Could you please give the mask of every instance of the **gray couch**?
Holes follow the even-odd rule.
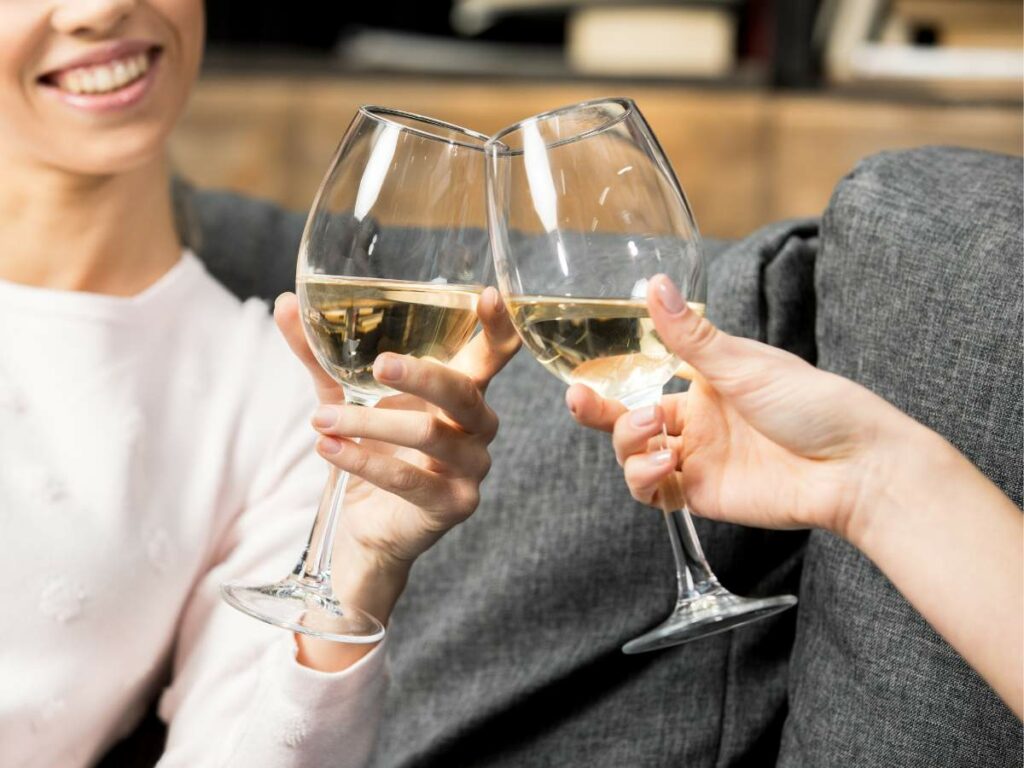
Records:
[[[666,615],[674,598],[670,557],[658,513],[631,502],[606,438],[573,425],[563,405],[563,388],[524,353],[495,381],[489,397],[503,421],[479,511],[420,560],[391,624],[392,685],[375,765],[380,766],[907,766],[1007,766],[1021,763],[1021,723],[908,605],[869,561],[828,533],[768,532],[697,521],[710,560],[726,586],[744,595],[799,590],[800,608],[750,627],[654,654],[626,658],[619,646]],[[822,220],[779,223],[735,244],[710,243],[709,315],[720,327],[789,349],[818,365],[860,381],[952,440],[1020,505],[1021,501],[1022,168],[1020,159],[961,150],[928,148],[868,158],[840,183]],[[241,295],[271,296],[290,287],[301,217],[229,195],[181,191],[182,227],[213,273]]]

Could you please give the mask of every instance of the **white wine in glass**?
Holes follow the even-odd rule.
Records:
[[[321,366],[343,388],[347,403],[367,407],[396,392],[373,379],[372,367],[379,353],[392,352],[448,362],[472,335],[477,324],[476,303],[491,271],[486,232],[484,148],[487,137],[441,121],[381,107],[364,106],[358,111],[339,147],[318,192],[304,230],[297,263],[296,282],[304,333]],[[346,564],[331,562],[335,533],[343,515],[369,512],[342,509],[348,474],[332,466],[309,539],[292,573],[272,584],[224,584],[221,590],[228,603],[263,621],[297,632],[339,642],[370,643],[384,635],[382,623],[357,607],[342,604],[334,594],[330,573]]]
[[[510,296],[508,300],[513,320],[527,346],[541,364],[567,384],[583,383],[603,397],[627,402],[633,396],[661,389],[669,377],[680,372],[680,362],[663,344],[658,336],[644,299],[588,299],[542,296]],[[705,305],[690,301],[690,308],[703,315]]]
[[[686,376],[691,370],[662,344],[645,304],[647,280],[663,272],[681,288],[692,309],[704,314],[706,282],[700,236],[684,194],[660,146],[634,103],[627,99],[603,99],[562,108],[524,120],[497,133],[486,145],[489,226],[499,286],[522,340],[543,366],[568,384],[581,383],[631,409],[658,403],[665,384],[675,375]],[[651,651],[731,629],[794,606],[797,598],[787,595],[751,599],[734,595],[720,584],[707,563],[680,488],[665,488],[662,499],[682,501],[664,512],[676,568],[678,591],[675,609],[665,621],[624,645],[625,653]]]
[[[371,369],[379,353],[392,352],[447,361],[470,339],[477,325],[476,305],[481,286],[420,283],[405,281],[312,275],[297,279],[297,289],[303,310],[303,318],[311,346],[324,369],[346,388],[350,398],[370,400],[395,394],[394,390],[376,381]]]

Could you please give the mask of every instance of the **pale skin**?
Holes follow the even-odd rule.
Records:
[[[380,382],[406,394],[383,399],[374,409],[344,404],[344,390],[319,367],[301,331],[295,294],[283,294],[275,304],[275,318],[291,348],[311,373],[321,405],[311,419],[320,434],[316,447],[319,454],[339,468],[353,473],[335,542],[335,559],[347,567],[332,571],[332,581],[339,598],[386,622],[405,585],[413,561],[452,527],[470,516],[479,502],[479,485],[491,467],[487,447],[497,433],[498,419],[483,398],[488,383],[518,350],[519,341],[498,293],[489,287],[483,293],[477,307],[483,330],[446,366],[433,361],[388,353],[377,358],[373,373]],[[301,662],[323,669],[343,669],[368,652],[370,646],[327,642],[296,634]]]
[[[30,286],[122,296],[136,295],[162,277],[182,256],[170,202],[166,139],[181,113],[199,67],[204,27],[202,0],[43,0],[29,3],[0,3],[0,197],[0,279]],[[362,607],[385,623],[407,580],[412,562],[450,528],[468,517],[476,508],[480,483],[490,467],[488,449],[499,421],[483,399],[488,382],[517,350],[519,342],[497,293],[491,288],[480,297],[478,312],[483,330],[449,366],[390,354],[378,361],[375,370],[381,381],[406,394],[385,399],[375,410],[344,406],[342,391],[317,367],[299,326],[295,298],[287,293],[276,304],[275,319],[293,351],[309,369],[324,410],[316,418],[325,435],[316,444],[320,456],[353,474],[336,540],[334,586],[341,602]],[[50,80],[78,58],[127,39],[159,47],[159,65],[146,98],[130,108],[101,112],[79,109],[59,97]],[[298,636],[300,663],[325,671],[343,670],[368,652],[371,646],[334,643]],[[397,376],[389,375],[394,362],[401,366]]]
[[[663,488],[681,487],[693,512],[706,518],[768,528],[822,528],[846,539],[873,560],[905,597],[989,684],[1019,718],[1024,710],[1024,526],[1020,509],[947,441],[856,383],[815,368],[794,355],[751,340],[730,336],[688,309],[669,278],[660,275],[650,282],[647,303],[660,337],[698,373],[687,393],[663,397],[659,406],[631,411],[579,384],[567,392],[567,405],[580,424],[613,433],[613,444],[632,496],[643,503],[659,505]],[[669,448],[663,448],[663,426],[669,435]],[[950,553],[955,553],[957,567],[950,567]]]

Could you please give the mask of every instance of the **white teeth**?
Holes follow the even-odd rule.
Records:
[[[71,93],[105,93],[119,89],[138,79],[149,70],[149,57],[143,53],[134,56],[100,65],[77,68],[60,72],[56,79],[58,87]]]
[[[76,71],[68,72],[64,79],[63,88],[77,94],[82,92],[82,85],[80,73]]]
[[[111,68],[107,66],[94,68],[94,75],[100,91],[108,91],[112,89],[114,85],[114,74]]]

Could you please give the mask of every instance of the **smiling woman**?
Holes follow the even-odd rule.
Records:
[[[4,23],[0,29],[0,63],[4,77],[0,98],[9,145],[23,161],[49,163],[65,168],[98,173],[126,170],[163,161],[164,141],[178,120],[196,76],[202,53],[204,21],[201,3],[183,0],[105,0],[96,2],[6,3],[0,11]]]
[[[332,581],[338,598],[386,623],[416,556],[474,510],[497,422],[481,393],[518,344],[494,291],[482,295],[477,312],[485,330],[450,367],[395,355],[387,385],[400,393],[354,420],[340,390],[316,364],[301,331],[294,296],[277,302],[278,335],[262,303],[236,301],[182,245],[174,227],[165,145],[199,69],[204,24],[201,0],[54,1],[0,4],[0,341],[0,595],[7,620],[0,622],[0,748],[3,765],[88,767],[159,698],[159,714],[170,725],[163,766],[274,766],[364,763],[374,739],[385,682],[381,646],[345,644],[292,635],[254,622],[219,601],[219,583],[229,579],[263,581],[288,569],[313,517],[328,462],[352,473],[346,517],[337,523]],[[316,422],[332,438],[315,443],[308,419],[317,404],[310,373],[322,406]],[[450,392],[473,395],[455,404]]]

